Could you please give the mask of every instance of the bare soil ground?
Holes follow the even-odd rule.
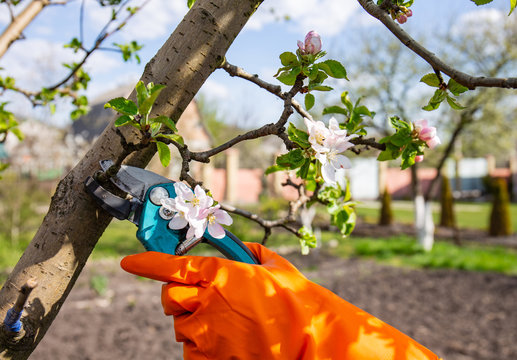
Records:
[[[452,360],[480,359],[487,360],[517,360],[517,278],[498,274],[443,270],[417,270],[389,267],[369,261],[353,259],[345,260],[317,252],[305,257],[294,252],[285,256],[301,269],[312,280],[330,289],[345,299],[400,329],[445,359]],[[163,316],[160,301],[160,284],[152,281],[144,281],[126,273],[119,268],[118,262],[105,260],[88,264],[48,333],[31,357],[36,360],[50,360],[73,359],[81,360],[128,359],[182,359],[182,346],[174,341],[172,318]],[[101,296],[91,288],[92,278],[108,280],[105,294]]]

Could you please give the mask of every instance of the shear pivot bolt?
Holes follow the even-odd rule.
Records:
[[[163,187],[156,187],[151,190],[149,197],[150,200],[154,205],[161,206],[161,200],[164,199],[169,198],[169,194],[167,190]]]

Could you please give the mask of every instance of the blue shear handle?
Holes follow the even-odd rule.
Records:
[[[180,242],[185,238],[186,230],[171,230],[168,226],[169,221],[161,218],[159,214],[160,206],[154,205],[149,199],[149,195],[151,188],[146,195],[139,221],[137,237],[148,251],[156,251],[175,255],[175,251]],[[213,237],[205,230],[204,239],[229,259],[251,264],[257,264],[259,263],[247,247],[234,235],[227,231],[225,237],[221,239],[217,239]],[[171,197],[175,197],[175,192],[172,183],[156,185],[165,188]]]
[[[203,237],[207,242],[219,251],[225,256],[230,259],[250,264],[260,264],[256,258],[246,246],[233,234],[225,229],[226,235],[223,239],[218,239],[213,237],[206,231]]]

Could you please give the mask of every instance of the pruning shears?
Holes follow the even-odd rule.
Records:
[[[173,230],[168,227],[169,222],[174,214],[162,207],[161,200],[165,198],[175,198],[176,194],[173,181],[156,173],[137,167],[122,165],[116,175],[110,178],[111,182],[121,190],[128,194],[128,198],[123,198],[114,194],[101,185],[94,177],[89,176],[85,182],[86,190],[96,201],[100,207],[119,220],[128,220],[137,225],[138,229],[136,235],[147,251],[156,251],[176,255],[183,255],[201,241],[211,245],[229,259],[251,264],[258,264],[257,260],[247,247],[234,235],[227,230],[224,238],[220,239],[214,238],[206,230],[201,240],[186,240],[187,228],[179,230]],[[110,160],[101,160],[100,165],[102,170],[106,172],[114,163]]]

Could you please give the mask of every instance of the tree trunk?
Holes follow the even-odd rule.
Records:
[[[99,169],[98,160],[115,158],[124,153],[120,139],[113,126],[108,126],[90,150],[75,168],[71,170],[58,185],[47,213],[39,230],[0,291],[0,314],[3,318],[16,299],[20,288],[29,278],[35,278],[40,285],[32,292],[23,322],[27,333],[23,339],[15,344],[8,342],[4,334],[0,335],[0,358],[26,359],[44,336],[73,286],[96,243],[111,220],[110,216],[96,206],[84,189],[84,179]],[[222,61],[227,50],[246,22],[260,4],[262,0],[198,0],[160,50],[146,66],[141,78],[145,83],[152,82],[167,85],[153,107],[153,115],[167,115],[176,121],[204,82]],[[151,148],[131,157],[128,161],[131,165],[145,166],[155,150]],[[122,133],[128,142],[139,141],[131,129],[122,128]]]
[[[0,58],[3,56],[13,42],[19,39],[23,31],[32,21],[46,6],[50,4],[50,0],[33,0],[30,4],[26,6],[22,12],[16,16],[8,27],[4,31],[0,36]]]

